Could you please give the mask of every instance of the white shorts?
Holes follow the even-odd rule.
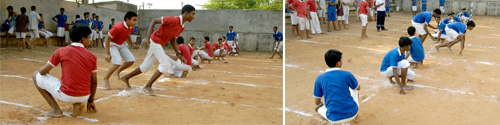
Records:
[[[118,65],[122,65],[122,57],[125,62],[134,62],[135,60],[135,58],[131,52],[128,48],[126,43],[121,43],[123,44],[119,45],[111,41],[110,42],[110,52],[112,64]]]
[[[132,43],[135,43],[138,36],[139,35],[132,35],[131,33],[130,37],[132,41]]]
[[[211,60],[214,58],[212,57],[210,57],[209,54],[204,51],[199,51],[199,55],[200,54],[202,59],[206,59]]]
[[[407,61],[408,59],[408,63],[409,62],[415,63],[416,61],[412,59],[414,58],[410,57],[412,56],[408,57]]]
[[[459,35],[459,33],[452,29],[448,28],[448,25],[447,27],[446,25],[445,30],[447,34],[447,36],[446,34],[448,42],[452,42],[452,41],[456,40]]]
[[[192,58],[191,62],[193,66],[198,66],[199,64],[199,62],[197,60],[193,59]]]
[[[96,40],[97,38],[97,31],[93,30],[90,31],[92,31],[91,34],[90,40]]]
[[[235,53],[236,51],[235,52],[237,46],[237,45],[238,44],[233,41],[229,41],[229,39],[227,42],[230,47],[234,50]]]
[[[425,24],[423,23],[417,23],[412,20],[412,24],[415,28],[418,34],[419,33],[420,35],[424,35],[427,34],[425,30],[423,25]]]
[[[440,38],[442,39],[446,39],[447,37],[446,36],[448,35],[441,34]],[[435,34],[431,34],[431,36],[436,38],[436,36],[437,38],[439,34],[437,33]]]
[[[441,11],[441,13],[444,13],[445,12],[444,7],[445,6],[440,6],[439,8]]]
[[[200,50],[194,50],[192,54],[192,58],[194,59],[194,57],[198,55]]]
[[[159,72],[163,73],[167,73],[168,70],[172,67],[174,60],[168,56],[166,54],[162,46],[162,45],[159,44],[150,39],[150,46],[148,50],[148,52],[143,62],[139,67],[142,73],[144,73],[148,71],[148,70],[152,68],[153,64],[156,60],[158,60],[160,64],[159,63],[158,68]]]
[[[352,117],[336,121],[332,121],[326,117],[326,113],[328,109],[327,109],[325,105],[321,106],[323,107],[318,108],[317,113],[324,118],[328,120],[330,124],[335,124],[348,123],[348,122],[353,120],[357,115],[359,113],[359,109],[358,108],[358,112]],[[350,94],[351,92],[351,97],[353,97],[353,99],[358,106],[359,107],[358,91],[353,89],[350,89],[349,87]]]
[[[65,29],[64,27],[57,27],[57,36],[60,37],[64,37],[65,33],[64,35]]]
[[[39,30],[37,29],[31,29],[33,30],[29,30],[29,32],[32,40],[34,37],[39,38],[40,38],[39,34]]]
[[[304,30],[305,29],[309,30],[310,28],[310,23],[308,19],[302,17],[298,17],[299,27],[300,30]]]
[[[214,51],[214,56],[221,56],[225,56],[225,52],[227,52],[225,50],[221,48],[221,49],[218,49]],[[219,54],[222,49],[224,51],[219,55]]]
[[[461,16],[460,18],[462,21],[462,23],[466,24],[468,22],[466,22],[469,18],[470,17]]]
[[[11,26],[8,31],[9,34],[14,34],[14,31],[15,27],[13,26]]]
[[[345,20],[345,16],[337,16],[337,20]]]
[[[282,47],[283,41],[279,42],[281,43],[275,45],[274,50],[278,52],[280,51],[281,47]],[[276,41],[275,43],[277,43]]]
[[[407,67],[411,66],[410,65],[409,61],[405,60],[403,60],[398,62],[397,71],[400,76],[401,74],[401,72],[403,68],[408,68],[407,72],[407,79],[413,79],[415,77],[415,73],[410,69]],[[381,72],[382,75],[389,78],[390,77],[394,76],[393,71],[393,67],[391,66],[389,67],[388,67],[386,71]]]
[[[26,38],[26,32],[16,32],[16,38]]]
[[[100,32],[99,30],[98,37],[96,38],[101,39],[105,38],[104,37],[101,30]],[[134,40],[134,42],[135,42],[135,41]]]
[[[368,16],[364,14],[359,14],[360,20],[361,18],[362,26],[367,26],[368,20],[367,21]]]
[[[53,97],[63,102],[72,104],[77,103],[86,103],[90,95],[83,96],[77,97],[67,95],[60,90],[61,85],[61,81],[58,79],[48,74],[44,75],[41,75],[39,72],[36,76],[36,82],[37,86],[45,90],[50,93]]]
[[[183,63],[182,62],[179,58],[176,62],[175,60],[174,63],[173,68],[170,68],[168,72],[171,74],[173,74],[178,77],[181,77],[183,72],[185,71],[189,71],[188,72],[192,70],[191,66],[189,65],[187,65]]]
[[[326,10],[327,12],[326,7],[322,7],[322,9],[320,9],[316,12],[319,14],[319,17],[326,17]]]
[[[297,25],[298,23],[298,19],[299,21],[297,14],[297,12],[295,11],[290,11],[294,14],[291,14],[291,24],[293,25]]]
[[[43,35],[45,38],[48,38],[52,36],[53,34],[49,31],[42,29],[40,31],[39,29],[39,34]]]
[[[412,11],[417,11],[417,6],[412,6]]]
[[[67,43],[71,43],[71,40],[69,35],[69,31],[65,31],[64,35],[65,33],[65,40]]]
[[[372,8],[367,8],[368,11],[366,11],[370,13],[370,16],[371,14],[373,18],[374,17],[376,17],[376,15],[374,16],[374,12],[373,12]]]

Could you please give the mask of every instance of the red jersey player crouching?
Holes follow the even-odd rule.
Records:
[[[158,68],[148,82],[143,88],[144,92],[151,96],[155,95],[151,87],[156,80],[164,73],[167,73],[168,69],[173,68],[172,64],[179,68],[184,67],[175,61],[178,58],[183,58],[180,53],[177,49],[177,45],[175,41],[175,37],[177,37],[181,34],[184,29],[184,25],[186,21],[191,22],[195,17],[195,8],[190,5],[185,5],[182,9],[182,15],[178,16],[172,16],[157,18],[152,20],[149,26],[148,31],[146,37],[143,41],[146,45],[150,43],[148,52],[142,64],[138,68],[121,78],[125,82],[128,87],[129,85],[129,79],[135,76],[145,72],[152,68],[153,63],[158,59],[159,63]],[[164,51],[163,46],[168,42],[170,42],[176,54],[176,56],[171,55],[167,52]],[[153,29],[155,24],[161,24],[157,30],[152,34]],[[185,69],[190,70],[190,67]]]
[[[84,107],[83,103],[87,102],[87,111],[96,111],[95,105],[93,103],[97,85],[97,73],[96,56],[90,51],[86,49],[89,45],[89,40],[91,32],[90,28],[83,24],[76,24],[71,28],[70,33],[71,40],[73,41],[71,45],[57,49],[52,55],[47,63],[38,71],[34,72],[33,79],[35,85],[37,89],[53,109],[45,116],[52,117],[62,117],[63,113],[55,99],[57,99],[63,102],[73,104],[74,107],[72,117],[80,116]],[[54,68],[61,63],[62,71],[61,80],[49,75],[49,71]]]

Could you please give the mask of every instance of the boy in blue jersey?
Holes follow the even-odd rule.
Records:
[[[416,4],[417,0],[412,0],[412,7],[413,15],[414,17],[417,13],[417,8]]]
[[[90,18],[89,20],[90,13],[89,12],[85,12],[84,15],[83,19],[82,19],[78,22],[81,23],[89,27],[90,28],[89,22],[90,24]]]
[[[455,20],[452,22],[461,22],[460,18],[457,16],[456,17],[454,12],[451,12],[451,13],[453,17],[452,19]],[[451,23],[451,22],[450,21],[450,23]]]
[[[115,23],[115,19],[113,18],[112,17],[111,22],[113,23],[109,24],[109,29],[110,31],[112,27]]]
[[[400,94],[406,95],[405,94],[407,93],[403,90],[411,90],[414,88],[413,87],[406,85],[406,81],[413,81],[412,79],[414,78],[415,74],[413,71],[408,68],[410,64],[405,58],[405,52],[410,50],[412,47],[412,41],[410,38],[406,37],[400,37],[399,42],[399,47],[396,48],[388,52],[385,56],[382,62],[381,66],[380,71],[383,76],[387,77],[392,84],[397,83],[400,89]],[[394,77],[396,82],[395,82],[391,79]]]
[[[65,27],[65,25],[67,20],[67,16],[64,14],[65,10],[64,8],[60,8],[60,14],[59,14],[52,18],[53,21],[57,22],[57,37],[58,35],[57,42],[59,46],[60,42],[62,45],[64,41]],[[68,35],[67,37],[69,37]]]
[[[415,67],[413,68],[418,68],[418,65],[422,63],[425,57],[424,49],[420,38],[416,37],[415,34],[416,31],[414,27],[413,26],[409,26],[411,27],[408,27],[407,31],[412,41],[411,47],[408,55],[406,55],[405,59],[407,59],[410,64],[415,64]]]
[[[461,55],[465,45],[465,34],[467,29],[472,30],[473,30],[476,25],[475,24],[473,21],[470,21],[466,23],[468,24],[464,24],[460,22],[456,22],[452,23],[446,25],[445,31],[447,35],[447,38],[448,42],[446,43],[439,44],[435,46],[435,47],[439,53],[439,47],[445,47],[445,46],[451,51],[452,51],[451,47],[455,44],[459,42],[461,42],[461,49],[459,53],[460,57]]]
[[[97,33],[97,27],[96,16],[97,16],[94,12],[92,15],[92,19],[91,17],[89,26],[91,26],[92,33],[91,36],[91,46],[93,47],[97,47],[97,41],[96,43]]]
[[[233,30],[233,26],[229,26],[229,30],[226,34],[227,39],[228,37],[227,41],[229,45],[231,48],[231,50],[229,50],[229,55],[235,55],[239,54],[239,47],[238,49],[236,41],[237,37],[236,39],[236,34]]]
[[[337,30],[335,23],[336,21],[336,16],[337,18],[336,13],[337,15],[336,9],[336,5],[338,4],[336,0],[326,0],[328,6],[327,9],[327,16],[328,28],[327,32],[331,32],[330,27],[330,22],[332,22],[333,28],[333,30]]]
[[[442,12],[443,13],[446,11],[444,10],[445,4],[445,0],[439,0],[439,5],[440,7],[439,8]]]
[[[281,32],[277,30],[279,29],[275,26],[273,29],[274,33],[273,31],[273,37],[275,41],[276,44],[274,48],[274,52],[271,58],[272,59],[276,53],[277,54],[281,57],[279,58],[282,58],[282,56],[279,52],[280,48],[282,47],[283,41],[283,36]]]
[[[441,21],[438,26],[439,28],[439,30],[438,28],[436,34],[433,34],[429,37],[432,37],[430,38],[436,42],[434,43],[440,43],[440,42],[442,43],[446,38],[446,32],[444,31],[447,24],[451,23],[453,22],[452,18],[453,20],[453,14],[452,13],[448,14],[448,18],[447,16],[443,21]]]
[[[45,26],[44,19],[42,14],[39,14],[40,18],[41,16],[38,26],[38,31],[40,35],[45,37],[46,41],[45,42],[46,47],[50,47],[48,46],[49,42],[49,39],[53,34],[50,32],[46,30],[44,30]],[[59,46],[59,43],[58,44]]]
[[[428,11],[427,10],[427,0],[421,0],[422,12]]]
[[[432,17],[437,18],[441,15],[441,11],[438,9],[436,9],[432,12],[422,12],[413,17],[412,21],[412,25],[414,26],[419,34],[419,38],[423,39],[422,40],[422,43],[425,42],[426,36],[431,34],[430,33],[427,27],[429,26],[430,27],[434,29],[437,29],[437,27],[435,27],[429,24],[430,20],[431,22]]]
[[[103,47],[104,49],[104,45],[102,32],[103,26],[103,22],[99,20],[99,16],[96,16],[97,34],[96,32],[97,39],[96,37],[96,44],[97,42],[96,46],[98,46],[98,43],[101,42],[102,49]]]
[[[342,59],[342,54],[339,50],[331,49],[326,52],[324,57],[325,61],[329,68],[326,72],[317,77],[315,82],[313,95],[315,99],[315,104],[317,105],[316,112],[324,118],[328,120],[332,124],[338,124],[347,123],[354,119],[357,123],[357,116],[359,112],[359,97],[358,92],[360,88],[356,79],[353,74],[347,71],[340,70],[343,64]],[[322,97],[324,97],[325,103],[320,102]]]
[[[137,44],[136,42],[137,40],[139,27],[136,25],[134,26],[134,30],[130,35],[130,37],[132,41],[132,43]]]
[[[458,16],[461,20],[461,22],[465,24],[467,22],[470,20],[470,15],[466,12],[466,8],[462,8],[464,9],[461,9],[461,11],[458,15]]]

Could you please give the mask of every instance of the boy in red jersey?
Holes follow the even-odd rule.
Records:
[[[59,107],[55,99],[57,99],[63,102],[73,104],[74,107],[72,116],[75,117],[81,114],[84,107],[84,104],[87,100],[87,111],[96,111],[95,105],[93,103],[97,85],[97,73],[96,56],[86,48],[89,46],[89,40],[91,32],[90,28],[82,24],[77,24],[70,29],[70,36],[73,43],[69,46],[63,47],[56,50],[52,55],[49,60],[39,71],[35,71],[32,78],[37,89],[53,109],[45,116],[52,117],[62,117],[63,113]],[[61,80],[49,75],[49,71],[57,66],[59,64],[61,64],[62,70],[62,75]]]
[[[208,62],[208,63],[212,63],[210,62],[212,61],[214,56],[212,44],[210,44],[209,40],[211,39],[207,36],[205,36],[204,39],[204,43],[205,43],[203,47],[198,48],[198,50],[203,50],[204,48],[204,51],[199,51],[199,53],[197,53],[201,56],[201,60],[202,64],[206,59]]]
[[[217,43],[214,43],[213,46],[214,56],[215,58],[213,59],[218,60],[220,57],[223,61],[224,59],[224,55],[225,57],[224,51],[225,51],[223,47],[222,49],[220,45],[224,44],[222,42],[223,39],[221,38],[219,38]]]

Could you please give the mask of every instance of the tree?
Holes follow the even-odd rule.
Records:
[[[209,0],[205,5],[201,5],[205,8],[211,10],[231,9],[238,9],[257,10],[282,10],[283,8],[283,4],[282,0]]]

